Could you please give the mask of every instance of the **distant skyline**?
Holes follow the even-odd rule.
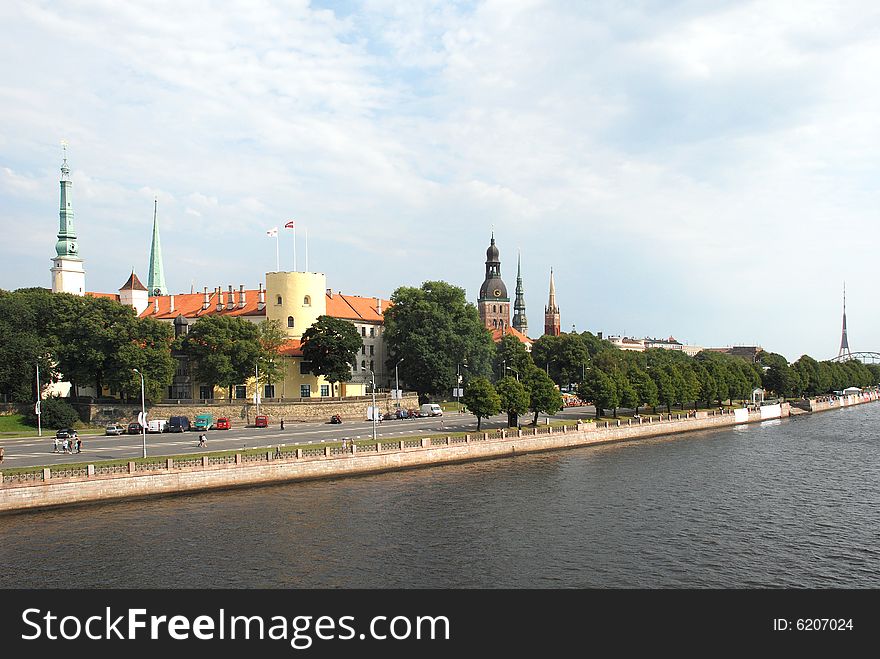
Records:
[[[517,249],[521,250],[526,312],[533,337],[540,335],[552,266],[563,329],[676,339],[705,347],[758,343],[793,360],[806,353],[820,360],[836,357],[840,343],[843,284],[846,280],[849,345],[853,351],[880,351],[880,309],[876,303],[877,210],[880,206],[880,94],[873,73],[880,58],[880,6],[870,2],[648,2],[637,5],[530,1],[390,2],[113,3],[99,0],[60,5],[12,0],[0,4],[2,69],[0,85],[0,289],[47,286],[58,225],[58,185],[62,139],[67,139],[75,223],[89,291],[116,292],[134,269],[144,282],[148,275],[154,198],[158,200],[165,278],[170,293],[229,286],[255,288],[275,266],[275,241],[265,231],[295,219],[301,268],[308,229],[310,269],[327,273],[327,286],[348,294],[389,297],[395,288],[438,278],[464,288],[473,303],[483,279],[486,248],[493,225],[506,285],[515,289]],[[282,270],[293,268],[292,232],[280,229]]]

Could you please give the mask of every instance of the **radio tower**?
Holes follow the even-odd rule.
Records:
[[[851,359],[852,355],[848,344],[846,320],[845,301],[845,283],[844,281],[843,298],[843,314],[842,333],[838,359],[843,358]]]

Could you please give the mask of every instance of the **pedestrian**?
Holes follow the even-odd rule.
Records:
[[[2,447],[0,447],[0,463],[1,465],[3,461],[5,456],[5,449]]]
[[[283,417],[280,422],[280,429],[283,430],[284,430],[284,422]]]
[[[68,443],[68,439],[66,437],[62,442],[62,450],[65,454],[69,453]]]
[[[346,440],[347,439],[343,438],[342,443],[342,448],[344,452],[346,449]]]
[[[81,440],[77,437],[76,444],[76,451],[77,453],[81,453],[82,444]]]
[[[54,446],[53,453],[58,453],[60,449],[60,443],[61,445],[60,439],[56,437],[54,441]]]

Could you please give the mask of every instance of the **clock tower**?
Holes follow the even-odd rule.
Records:
[[[54,265],[51,269],[52,287],[52,292],[63,292],[79,295],[85,295],[85,273],[82,260],[79,256],[79,248],[73,221],[73,214],[70,191],[72,183],[70,179],[69,170],[66,157],[66,143],[63,143],[64,149],[64,159],[61,167],[60,194],[60,226],[56,244],[56,255],[52,260]]]
[[[501,267],[499,251],[496,245],[493,232],[490,245],[487,251],[487,256],[484,282],[481,287],[477,304],[481,320],[488,329],[492,330],[496,329],[505,330],[510,326],[510,301],[506,287],[501,278]]]

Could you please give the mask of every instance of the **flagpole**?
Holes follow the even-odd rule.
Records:
[[[308,260],[308,231],[307,227],[304,227],[305,237],[305,271],[307,272],[309,271]]]
[[[293,230],[293,269],[295,273],[297,271],[296,256],[296,228],[294,223]]]
[[[279,249],[280,240],[276,229],[276,272],[280,272],[280,247]]]

